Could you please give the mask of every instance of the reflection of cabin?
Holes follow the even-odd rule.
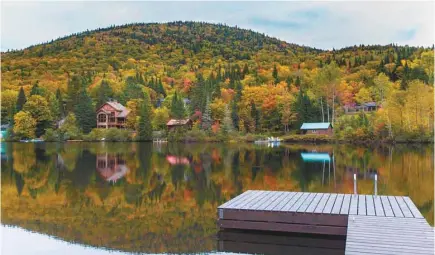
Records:
[[[97,170],[103,178],[107,181],[111,182],[115,182],[119,179],[123,177],[128,171],[128,167],[126,166],[126,162],[120,157],[116,155],[102,154],[96,156],[97,161],[96,166]]]
[[[315,134],[328,135],[332,135],[333,131],[333,127],[332,127],[331,123],[327,122],[323,122],[319,123],[303,123],[303,124],[300,129],[302,132],[302,134]]]
[[[171,119],[167,124],[168,130],[169,131],[173,130],[177,128],[182,128],[191,129],[192,127],[192,120],[190,119],[185,119],[179,120],[175,119]]]
[[[120,128],[124,128],[125,126],[126,118],[128,115],[130,111],[124,106],[116,101],[109,101],[102,105],[97,111],[97,127],[100,128],[109,128],[113,127]]]
[[[371,112],[375,111],[380,107],[375,103],[377,102],[368,102],[358,105],[349,105],[344,107],[344,110],[345,114],[353,114],[361,112]]]

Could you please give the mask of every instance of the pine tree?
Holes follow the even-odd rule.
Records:
[[[151,108],[151,104],[149,95],[145,92],[143,102],[141,106],[139,117],[138,130],[138,136],[137,136],[139,141],[147,141],[152,140],[152,126],[151,113],[152,109]]]
[[[239,120],[238,109],[236,101],[233,101],[231,107],[231,117],[233,125],[236,130],[240,130],[239,127]]]
[[[184,118],[185,114],[184,104],[181,97],[179,96],[177,92],[176,91],[172,99],[171,112],[171,117],[176,119],[180,119]]]
[[[254,102],[252,100],[251,105],[251,118],[253,119],[254,123],[255,131],[258,132],[260,128],[260,113],[256,106]]]
[[[206,100],[205,110],[203,114],[202,115],[201,125],[203,130],[210,131],[210,129],[212,125],[211,110],[208,96]]]
[[[162,97],[166,97],[166,93],[162,83],[161,79],[158,79],[158,83],[157,92],[161,94],[162,95],[164,96]]]
[[[109,84],[106,80],[103,80],[97,92],[97,102],[96,107],[97,109],[103,105],[105,103],[111,98],[112,98],[114,94],[112,89]]]
[[[291,84],[293,83],[293,79],[289,76],[286,78],[287,88],[290,92],[291,88]]]
[[[279,83],[278,75],[278,71],[276,65],[274,65],[272,75],[274,79],[274,83],[277,84]]]
[[[67,112],[74,111],[75,106],[77,105],[79,96],[79,92],[85,87],[85,82],[82,76],[78,75],[74,75],[68,82],[67,87],[67,99],[66,110]]]
[[[42,94],[44,94],[42,89],[39,86],[39,81],[36,81],[34,85],[33,85],[31,89],[30,96],[35,95],[45,96]]]
[[[59,107],[59,112],[60,118],[64,118],[66,116],[64,106],[63,98],[61,92],[59,88],[57,88],[56,93],[56,99],[58,103]]]
[[[74,112],[77,120],[78,125],[82,131],[86,134],[90,132],[96,125],[96,115],[92,101],[91,97],[88,95],[85,89],[82,89],[77,99],[77,104],[74,108]]]
[[[301,84],[301,81],[299,76],[297,76],[295,83],[296,87],[299,88],[300,88]]]
[[[27,101],[23,88],[24,87],[20,87],[20,89],[17,100],[16,107],[16,112],[18,112],[22,110],[24,105]]]

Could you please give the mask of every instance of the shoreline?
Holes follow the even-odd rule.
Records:
[[[372,145],[381,144],[385,145],[406,144],[434,144],[434,140],[374,140],[370,141],[364,140],[350,140],[338,139],[331,137],[290,137],[284,137],[281,142],[278,142],[278,144],[344,144],[367,145]],[[234,139],[227,139],[223,140],[213,139],[190,139],[168,140],[165,142],[153,142],[153,140],[143,141],[137,141],[133,140],[129,141],[112,141],[104,140],[106,141],[90,140],[88,141],[79,139],[60,141],[46,141],[42,140],[38,141],[25,141],[1,140],[0,142],[11,143],[84,143],[105,143],[103,142],[112,143],[138,143],[143,142],[160,144],[175,143],[184,143],[188,144],[195,143],[240,143],[255,144],[255,140],[249,139],[244,139],[236,138]],[[269,142],[264,144],[270,144]]]

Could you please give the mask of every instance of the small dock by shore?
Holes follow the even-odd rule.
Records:
[[[255,231],[296,234],[306,234],[341,237],[345,238],[345,254],[434,254],[434,238],[433,229],[424,218],[410,198],[405,196],[387,196],[325,193],[292,192],[253,190],[249,190],[218,207],[218,225],[222,231]]]

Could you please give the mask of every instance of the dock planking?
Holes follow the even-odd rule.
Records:
[[[249,190],[218,207],[219,217],[218,223],[221,229],[303,233],[336,236],[346,236],[346,254],[433,254],[433,230],[409,197],[399,196],[384,196],[298,192],[270,191],[259,191]]]

